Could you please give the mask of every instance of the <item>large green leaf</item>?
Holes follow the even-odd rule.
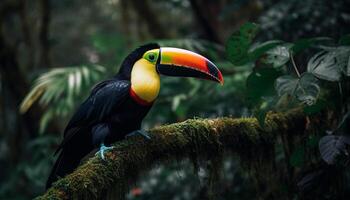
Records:
[[[238,66],[243,65],[249,62],[250,61],[248,53],[248,51],[253,40],[258,30],[258,26],[256,24],[252,23],[247,23],[243,25],[242,25],[238,31],[232,34],[232,35],[229,39],[226,46],[226,51],[228,58],[233,64]]]
[[[250,43],[246,38],[234,35],[230,37],[227,43],[227,47],[226,50],[228,57],[228,58],[234,65],[239,66],[243,65],[249,62],[248,50],[249,50]]]
[[[295,97],[299,100],[308,105],[313,105],[316,101],[318,97],[320,91],[320,87],[319,87],[317,78],[315,78],[312,74],[308,73],[304,73],[300,78],[289,76],[291,75],[288,75],[282,76],[276,79],[275,86],[276,90],[279,96],[282,96],[287,94],[291,95]]]
[[[254,41],[253,40],[256,36],[257,33],[259,29],[258,25],[254,23],[252,23],[248,22],[244,24],[240,27],[239,31],[240,35],[246,38],[250,41]]]
[[[226,49],[227,55],[229,59],[234,65],[239,66],[255,61],[264,55],[270,50],[283,43],[283,41],[277,40],[273,40],[252,46],[253,41],[258,31],[258,25],[251,23],[246,23],[236,32],[230,37],[227,43]]]
[[[290,75],[285,75],[276,79],[275,87],[277,92],[279,96],[282,96],[286,94],[293,95],[296,89],[299,79]]]
[[[313,74],[318,78],[330,81],[339,81],[341,78],[343,72],[345,73],[344,74],[349,76],[350,74],[349,65],[350,47],[347,47],[343,46],[345,47],[332,48],[325,51],[320,52],[313,56],[309,61],[307,67],[308,72],[312,73]]]
[[[269,51],[275,48],[279,45],[282,44],[282,41],[278,40],[271,40],[257,45],[253,47],[253,48],[249,50],[249,54],[248,54],[250,61],[254,61],[258,59],[265,54],[268,54]]]

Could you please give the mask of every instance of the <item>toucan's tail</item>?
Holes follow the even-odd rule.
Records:
[[[59,178],[63,177],[68,174],[74,171],[74,169],[78,167],[79,163],[80,163],[81,157],[79,158],[78,159],[76,155],[69,154],[69,153],[62,150],[59,154],[59,155],[56,161],[48,178],[46,185],[46,189],[50,188],[53,182],[54,182]]]

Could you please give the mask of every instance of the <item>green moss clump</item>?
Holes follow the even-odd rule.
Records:
[[[97,157],[91,158],[71,174],[59,180],[44,194],[36,199],[99,199],[102,197],[108,198],[112,196],[118,199],[123,199],[130,183],[136,181],[139,173],[146,170],[159,163],[190,158],[196,171],[198,168],[198,161],[208,161],[210,178],[208,183],[210,187],[215,188],[215,183],[220,177],[221,166],[223,155],[225,151],[231,151],[238,154],[243,164],[251,173],[257,177],[255,181],[259,184],[265,181],[263,175],[272,171],[274,163],[274,144],[279,135],[284,134],[290,130],[302,130],[305,126],[305,118],[303,114],[300,110],[295,110],[287,113],[268,113],[266,120],[266,126],[262,129],[255,118],[242,118],[238,119],[228,118],[206,119],[192,119],[182,122],[158,127],[150,130],[152,140],[145,140],[144,138],[137,136],[123,140],[114,144],[115,148],[106,154],[106,160],[104,161]],[[114,190],[117,186],[118,190]]]

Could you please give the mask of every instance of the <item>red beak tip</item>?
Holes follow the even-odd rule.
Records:
[[[219,80],[220,85],[224,85],[224,79],[221,72],[220,71]]]

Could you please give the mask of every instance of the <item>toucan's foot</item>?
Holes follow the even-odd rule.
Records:
[[[99,154],[103,161],[104,160],[105,160],[104,152],[110,150],[114,148],[115,147],[108,147],[106,146],[102,143],[100,147],[100,150],[98,152],[97,151],[95,155]]]
[[[151,138],[149,134],[149,133],[144,130],[137,130],[132,132],[125,136],[127,137],[125,138],[138,135],[141,135],[147,139],[150,140]]]

